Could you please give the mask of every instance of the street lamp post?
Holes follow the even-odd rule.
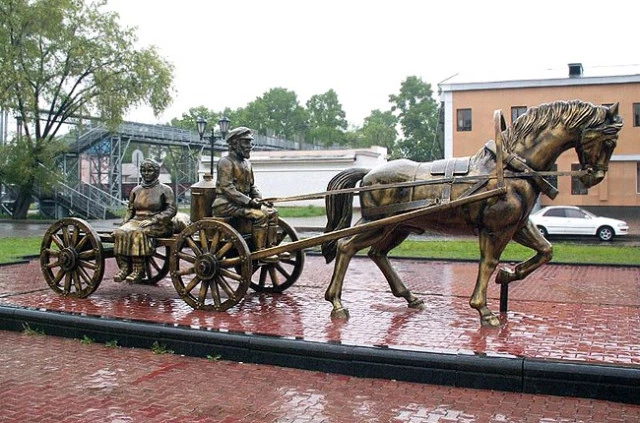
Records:
[[[213,177],[214,171],[214,145],[216,137],[213,125],[211,128],[211,134],[209,137],[211,154],[210,173]],[[201,116],[197,118],[196,123],[199,136],[201,141],[205,140],[207,137],[204,136],[205,131],[207,126],[207,120]],[[218,124],[221,135],[221,139],[225,140],[229,127],[230,121],[227,117],[223,117],[218,120]]]

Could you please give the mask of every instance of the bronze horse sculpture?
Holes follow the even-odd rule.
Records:
[[[421,163],[403,159],[391,161],[372,170],[355,168],[344,170],[330,181],[327,191],[346,190],[343,194],[328,195],[326,199],[327,221],[326,233],[351,226],[353,190],[361,180],[359,194],[362,217],[355,226],[411,210],[452,201],[496,188],[498,180],[487,176],[495,173],[498,161],[504,174],[502,194],[452,208],[442,208],[432,213],[375,229],[367,230],[350,237],[324,242],[322,252],[328,263],[336,259],[333,275],[324,298],[333,304],[332,317],[348,318],[348,310],[343,307],[341,297],[343,282],[350,260],[358,251],[369,247],[368,255],[380,269],[387,280],[394,296],[405,298],[411,308],[424,308],[424,303],[407,288],[390,263],[387,254],[401,243],[412,233],[422,233],[427,229],[453,234],[475,234],[479,236],[480,258],[475,288],[470,299],[470,306],[479,312],[482,326],[499,326],[499,319],[487,306],[487,289],[489,281],[507,244],[512,240],[535,251],[535,255],[512,268],[500,268],[495,283],[505,284],[522,279],[552,258],[552,246],[528,219],[540,192],[555,198],[557,191],[538,172],[551,171],[560,154],[574,147],[581,165],[580,180],[588,189],[604,179],[622,125],[617,103],[609,108],[573,99],[573,101],[559,101],[530,108],[508,128],[503,124],[496,134],[504,143],[504,151],[497,151],[492,140],[470,157]],[[408,181],[425,181],[423,185],[401,186]],[[461,182],[442,182],[455,179],[455,175],[464,175]],[[391,184],[397,187],[376,189],[376,187]]]

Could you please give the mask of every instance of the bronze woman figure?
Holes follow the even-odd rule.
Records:
[[[131,192],[127,211],[123,219],[123,224],[114,233],[114,253],[120,270],[114,277],[114,281],[119,282],[125,280],[132,283],[138,283],[144,276],[144,267],[146,258],[154,253],[155,245],[154,238],[170,236],[173,232],[172,218],[176,215],[177,209],[172,189],[168,186],[159,182],[160,164],[150,159],[145,159],[140,166],[140,171],[142,178],[142,184],[135,187]]]

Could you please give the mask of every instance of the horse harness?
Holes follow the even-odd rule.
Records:
[[[505,170],[515,172],[515,175],[510,175],[508,176],[522,177],[524,176],[529,177],[539,190],[550,198],[555,199],[559,192],[552,184],[539,173],[527,165],[525,160],[516,154],[512,153],[508,153],[503,159],[503,165]],[[495,159],[496,155],[496,146],[495,141],[491,140],[485,144],[485,149],[491,153]]]
[[[415,183],[420,181],[420,174],[428,173],[432,176],[439,177],[441,182],[437,185],[442,185],[440,195],[433,198],[414,200],[413,195],[415,186],[421,186],[417,183],[411,188],[410,197],[408,201],[375,207],[370,207],[361,211],[363,217],[371,219],[390,213],[400,213],[434,205],[445,204],[451,201],[451,187],[457,180],[461,181],[469,173],[471,157],[443,159],[417,166],[413,179]],[[528,178],[544,194],[553,199],[559,194],[558,190],[538,172],[527,165],[524,159],[512,152],[503,156],[503,168],[506,172],[505,177],[510,178]],[[486,185],[491,178],[479,176],[473,184],[459,198],[470,196]],[[485,144],[485,149],[490,153],[494,160],[497,160],[496,143],[492,139]]]

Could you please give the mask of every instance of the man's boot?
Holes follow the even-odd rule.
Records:
[[[126,257],[120,256],[116,256],[116,261],[120,270],[112,279],[116,282],[122,282],[131,272],[131,265],[129,259]]]
[[[267,232],[267,228],[262,228],[258,227],[258,228],[254,226],[252,234],[256,251],[264,250],[266,248],[268,235]],[[279,257],[276,255],[272,255],[260,259],[261,262],[268,263],[275,263],[279,261]]]
[[[145,261],[145,257],[141,256],[137,256],[132,258],[133,266],[132,272],[126,277],[126,281],[130,283],[139,283],[145,275],[144,265]]]

